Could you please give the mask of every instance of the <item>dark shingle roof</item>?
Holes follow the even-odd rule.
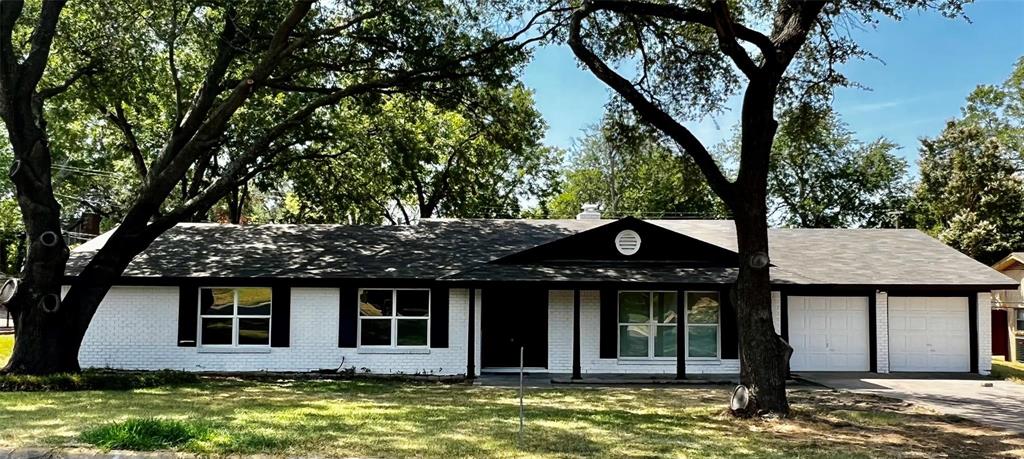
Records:
[[[729,282],[735,278],[735,268],[692,268],[661,266],[494,265],[489,261],[611,222],[607,220],[466,220],[425,220],[414,226],[288,225],[257,225],[181,224],[165,233],[129,265],[125,277],[236,277],[329,278],[399,278],[404,279],[594,281],[673,282]],[[1013,285],[1012,280],[916,230],[771,229],[770,234],[773,283],[811,285]],[[735,230],[731,221],[686,220],[649,220],[648,222],[730,250],[735,250]],[[101,236],[73,250],[67,275],[76,275],[107,237]]]

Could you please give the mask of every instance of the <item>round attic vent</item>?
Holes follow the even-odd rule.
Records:
[[[622,230],[615,238],[615,246],[620,253],[627,256],[635,254],[640,249],[641,241],[639,234],[632,230]]]

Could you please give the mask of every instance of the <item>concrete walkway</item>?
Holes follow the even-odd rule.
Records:
[[[880,395],[897,398],[931,408],[941,413],[960,416],[981,423],[1019,433],[1024,433],[1024,385],[971,374],[896,374],[800,373],[801,378],[839,390]]]

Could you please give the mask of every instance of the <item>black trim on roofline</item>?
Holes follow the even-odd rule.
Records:
[[[638,287],[661,287],[686,286],[690,288],[716,288],[732,285],[732,283],[687,282],[635,282],[627,280],[468,280],[369,277],[361,278],[213,277],[181,277],[177,276],[149,277],[124,276],[113,285],[134,286],[178,286],[184,283],[194,283],[204,285],[263,286],[282,281],[292,287],[333,287],[356,283],[363,287],[390,286],[408,287],[428,286],[443,283],[456,288],[460,287],[515,284],[550,285],[554,289],[570,289],[575,285],[584,285],[598,289],[604,286],[616,286],[627,284]],[[865,290],[876,290],[888,292],[889,296],[928,296],[928,292],[932,292],[932,296],[944,296],[943,293],[958,292],[963,293],[1017,288],[1016,284],[828,284],[808,284],[772,283],[772,289],[787,294],[811,295],[817,292],[834,295],[846,292],[863,295]],[[75,277],[65,276],[61,282],[65,285],[75,284]]]

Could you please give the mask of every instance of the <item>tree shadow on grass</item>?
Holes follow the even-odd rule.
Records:
[[[78,432],[103,423],[135,417],[157,417],[203,420],[223,434],[217,440],[188,449],[203,454],[255,454],[454,457],[545,456],[572,457],[637,457],[676,456],[785,457],[797,455],[888,456],[913,451],[928,455],[977,455],[1014,454],[1024,443],[1022,439],[919,410],[905,403],[879,397],[816,391],[793,391],[794,417],[779,421],[735,419],[723,412],[727,391],[720,389],[667,388],[651,389],[546,389],[526,393],[526,428],[522,444],[517,441],[519,402],[515,389],[386,382],[272,382],[216,381],[198,386],[140,390],[135,392],[0,394],[0,441],[53,445],[75,444]]]

